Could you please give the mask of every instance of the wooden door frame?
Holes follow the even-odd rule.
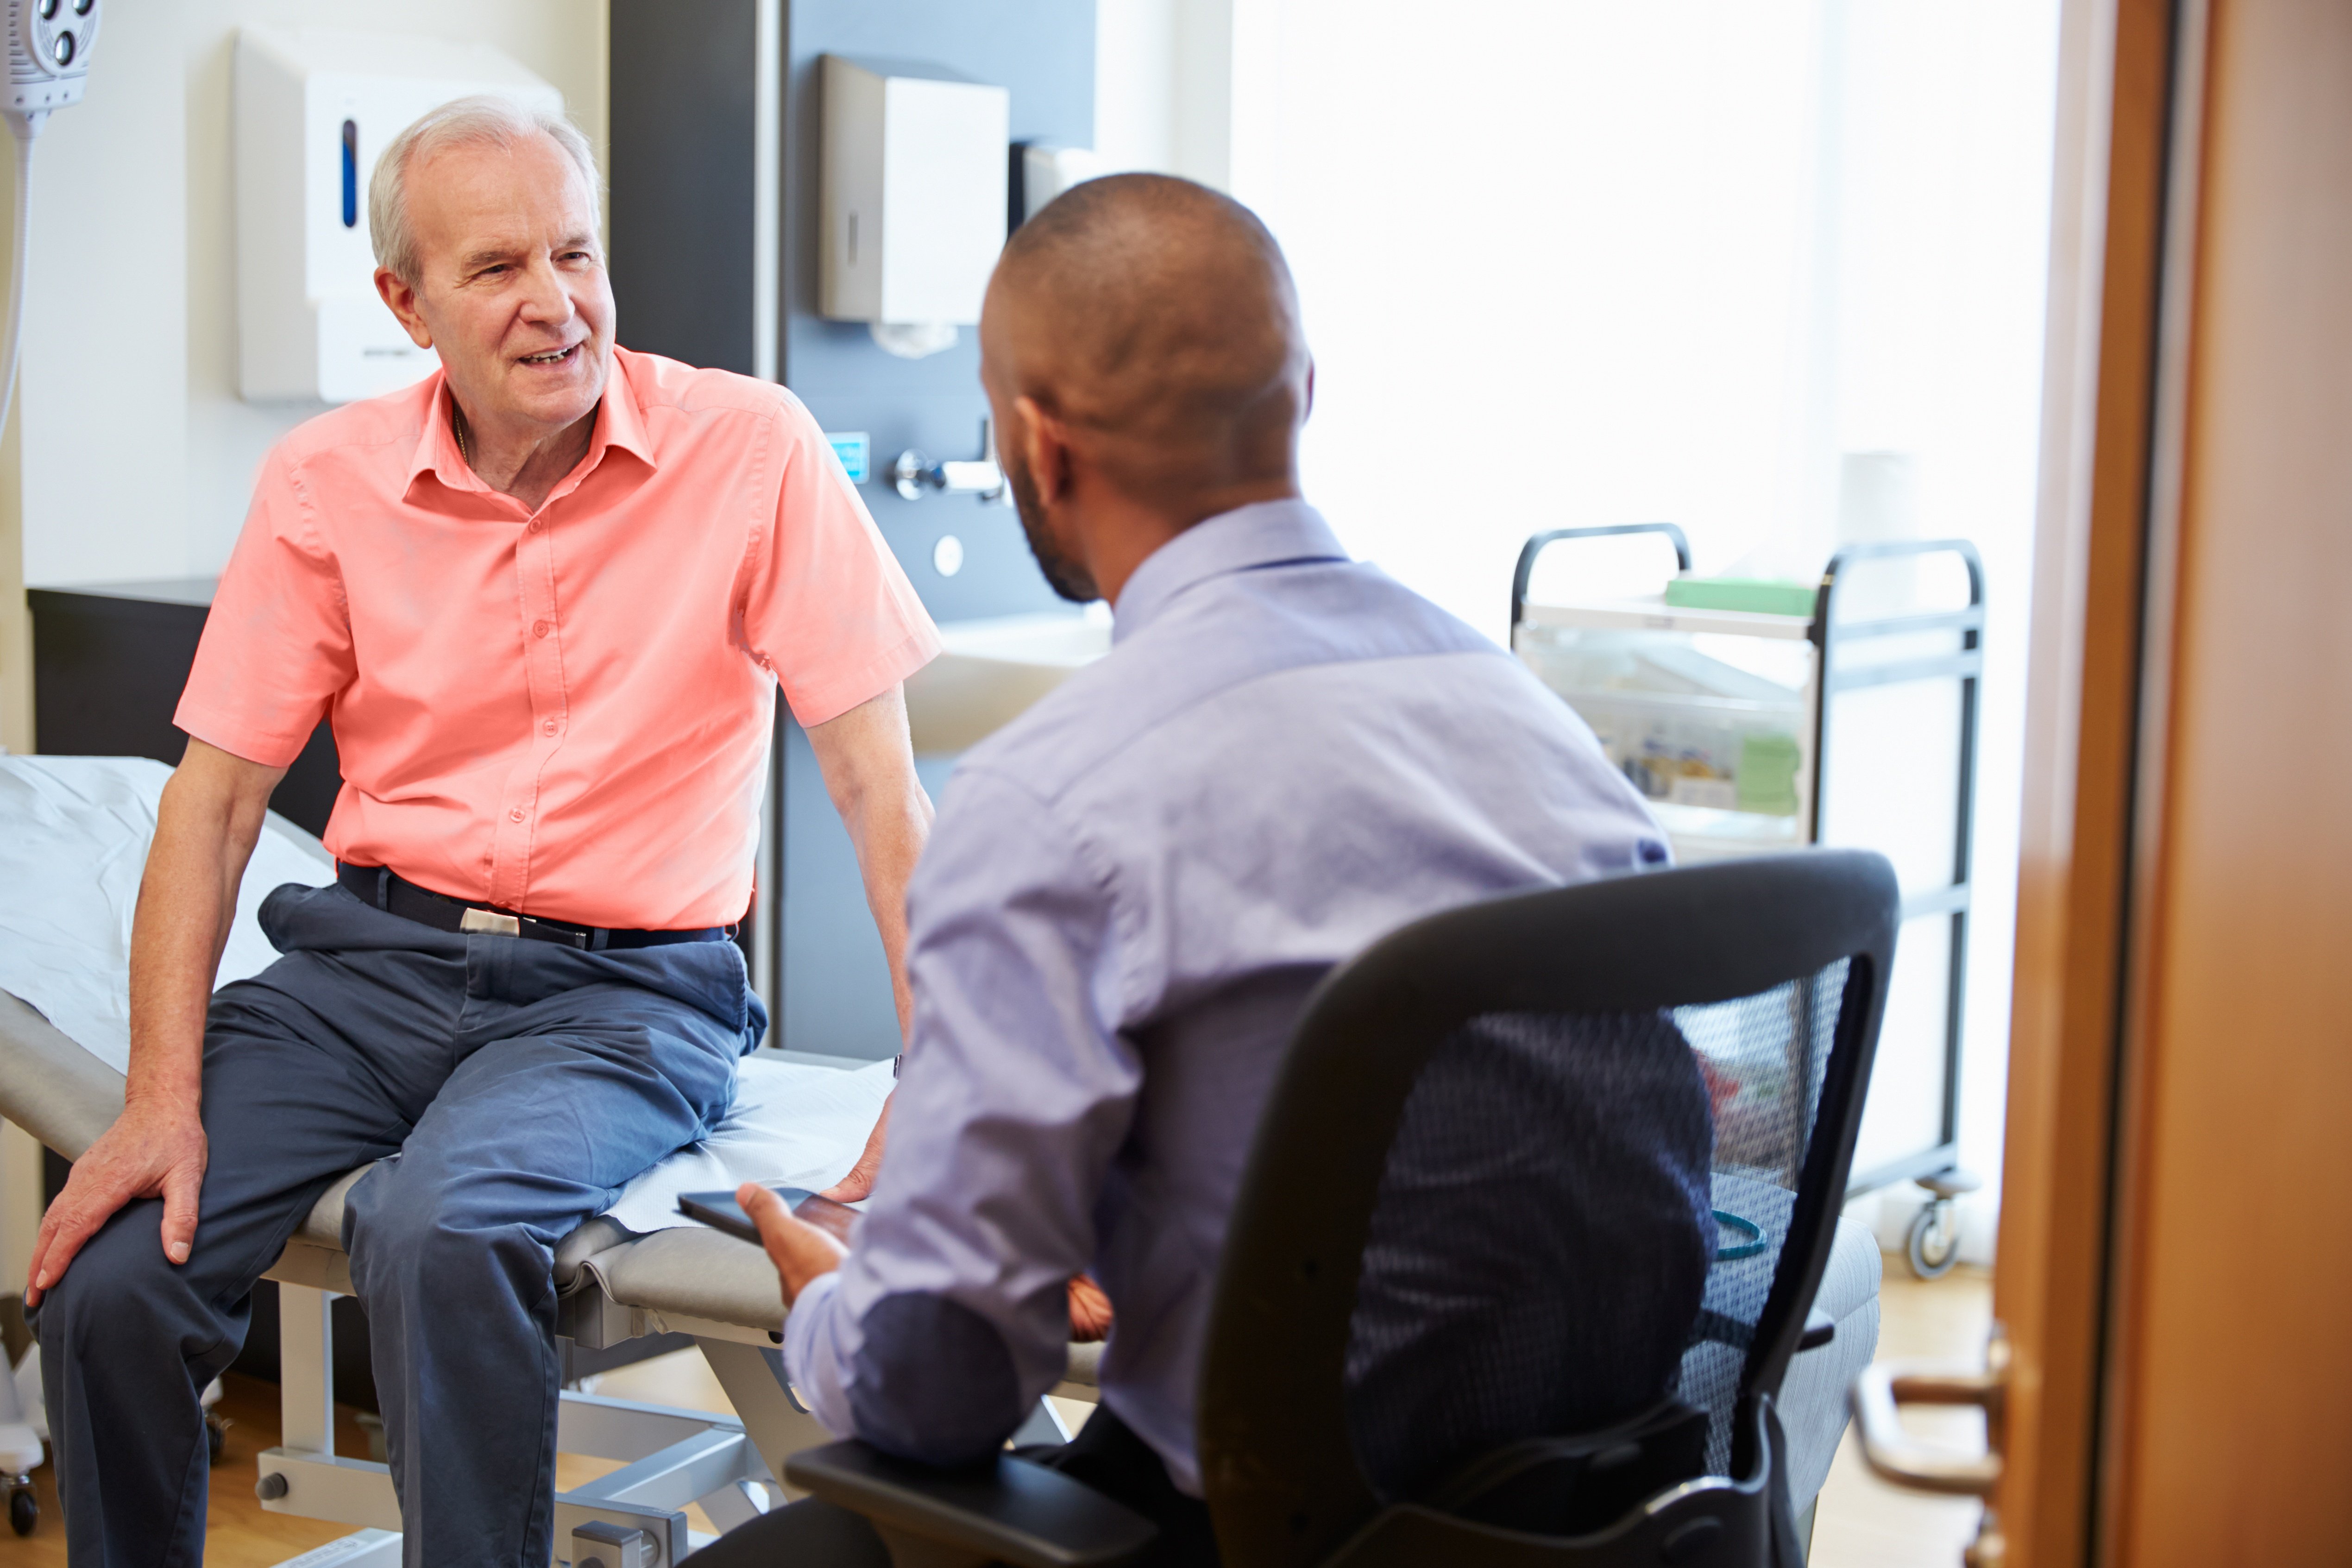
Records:
[[[2100,1500],[2108,1493],[2104,1435],[2117,1417],[2102,1370],[2115,1363],[2113,1286],[2131,1217],[2117,1211],[2119,1163],[2128,1157],[2131,1043],[2141,1010],[2131,960],[2143,935],[2161,783],[2188,317],[2195,218],[2204,0],[2068,0],[2063,8],[2041,481],[2036,544],[2008,1108],[1996,1306],[2012,1353],[2000,1521],[2012,1568],[2102,1562],[2112,1536]]]

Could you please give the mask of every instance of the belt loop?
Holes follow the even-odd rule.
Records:
[[[389,912],[389,895],[392,874],[387,868],[378,868],[377,875],[376,904],[380,910]]]
[[[588,951],[596,952],[605,951],[608,947],[612,931],[606,928],[592,928],[589,933]]]

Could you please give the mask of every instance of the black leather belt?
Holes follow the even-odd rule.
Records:
[[[623,950],[678,943],[730,941],[735,931],[732,926],[669,931],[593,928],[560,922],[452,899],[411,883],[385,868],[338,862],[338,881],[362,901],[402,918],[444,931],[512,935],[521,939],[551,942],[585,951]]]

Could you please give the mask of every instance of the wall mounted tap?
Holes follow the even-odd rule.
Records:
[[[1010,505],[1012,498],[998,458],[992,420],[983,416],[981,425],[982,455],[974,460],[934,462],[917,448],[905,449],[894,462],[890,471],[895,489],[905,500],[919,500],[930,489],[975,494],[982,504]]]

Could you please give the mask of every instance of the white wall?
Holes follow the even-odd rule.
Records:
[[[1224,189],[1230,184],[1233,134],[1234,0],[1097,0],[1095,148],[1106,172],[1144,171],[1177,174]]]
[[[24,561],[30,584],[184,573],[186,569],[187,185],[179,151],[187,138],[179,6],[169,0],[110,0],[83,104],[56,113],[35,145],[26,305],[20,387]]]
[[[22,505],[25,580],[36,585],[216,573],[244,516],[254,467],[275,439],[324,405],[247,405],[236,395],[230,94],[234,29],[247,24],[405,32],[494,44],[555,84],[600,152],[605,127],[605,9],[576,0],[112,0],[83,104],[55,116],[37,149],[24,382]]]

